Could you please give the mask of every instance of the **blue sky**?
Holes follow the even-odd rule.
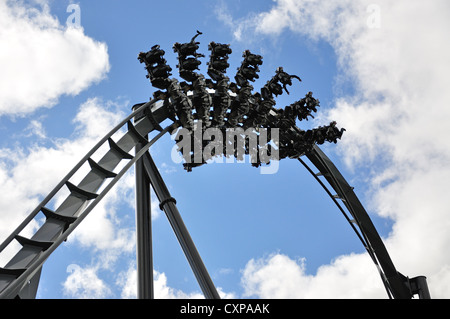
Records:
[[[338,1],[332,4],[320,0],[233,1],[53,1],[49,0],[12,2],[1,0],[1,27],[6,31],[0,35],[0,64],[5,71],[0,77],[4,93],[0,95],[0,176],[1,187],[0,240],[4,239],[89,149],[129,112],[133,104],[147,101],[154,91],[137,59],[138,53],[159,44],[178,78],[173,42],[187,42],[200,29],[200,52],[208,56],[208,42],[230,43],[233,51],[227,75],[233,77],[245,49],[263,56],[260,77],[253,85],[257,92],[279,66],[302,78],[302,83],[294,82],[290,94],[277,97],[277,107],[283,108],[311,91],[322,103],[315,120],[298,124],[302,129],[328,124],[332,119],[347,130],[340,143],[322,147],[355,189],[383,238],[399,271],[409,276],[428,275],[432,296],[449,297],[450,260],[438,250],[450,242],[445,226],[450,221],[440,180],[449,174],[447,142],[441,128],[450,114],[441,106],[450,100],[445,90],[448,44],[435,47],[448,27],[448,4],[443,1],[426,5],[419,1],[388,2]],[[385,292],[375,267],[342,215],[308,172],[295,160],[282,160],[276,174],[264,175],[247,163],[209,164],[187,172],[170,157],[174,142],[167,135],[150,150],[216,286],[224,297],[243,298],[385,298]],[[38,298],[135,298],[135,254],[134,171],[131,171],[44,265]],[[201,292],[169,224],[153,197],[153,237],[156,298],[199,297]],[[430,100],[437,102],[427,106],[429,114],[440,114],[435,127],[422,116],[416,116]],[[79,9],[80,25],[76,28],[65,25],[73,12],[67,9],[73,3]],[[419,25],[415,22],[421,12],[435,18]],[[206,75],[206,61],[204,57],[200,70]],[[2,265],[9,259],[0,255]]]

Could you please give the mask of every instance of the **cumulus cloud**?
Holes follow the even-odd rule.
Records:
[[[110,68],[106,43],[100,43],[85,35],[82,28],[62,26],[58,19],[51,15],[49,7],[45,1],[39,1],[38,7],[33,7],[20,2],[0,0],[0,54],[0,108],[0,115],[24,115],[42,107],[49,107],[54,106],[61,95],[76,95],[92,84],[97,82],[104,78]]]
[[[125,117],[123,102],[105,101],[99,98],[90,98],[80,106],[73,120],[74,131],[68,139],[47,137],[38,119],[30,120],[29,130],[32,134],[46,139],[45,146],[37,142],[28,147],[20,146],[8,149],[0,149],[0,206],[2,210],[0,217],[0,242],[37,206],[40,201],[99,140]],[[134,211],[135,201],[134,189],[135,185],[134,171],[130,170],[112,189],[70,236],[64,245],[79,246],[95,253],[90,265],[84,266],[72,264],[67,268],[68,275],[62,286],[63,295],[70,298],[106,298],[115,296],[114,290],[117,286],[101,278],[105,272],[115,272],[117,268],[117,260],[124,255],[134,256],[135,248],[135,229],[128,224],[126,217],[118,214],[118,205],[129,205],[130,211]],[[203,295],[198,293],[187,294],[167,286],[167,279],[164,273],[155,272],[155,288],[161,298],[196,298]],[[122,298],[135,298],[135,270],[128,275],[122,273],[119,277],[117,285],[123,289]],[[14,242],[0,256],[0,265],[4,265],[20,247]],[[66,198],[69,193],[64,187],[50,203],[56,207]],[[30,236],[35,232],[43,216],[39,215],[22,235]],[[161,214],[156,196],[152,196],[152,219],[158,218]],[[76,184],[90,169],[86,164],[71,180]],[[109,148],[99,150],[99,158]],[[126,132],[122,130],[117,133],[118,137]]]
[[[63,285],[63,294],[71,298],[80,299],[102,299],[111,295],[111,289],[105,282],[98,277],[98,267],[89,267],[83,268],[76,264],[72,264],[67,268],[67,272],[70,273]]]
[[[244,289],[244,297],[252,297],[282,299],[305,298],[383,298],[386,294],[382,286],[375,267],[367,255],[358,255],[342,256],[336,259],[332,264],[321,266],[317,271],[317,275],[307,275],[306,270],[306,259],[294,260],[288,256],[280,253],[275,253],[266,257],[249,260],[242,273],[242,285]],[[372,270],[369,275],[367,269]]]
[[[316,41],[326,41],[334,48],[338,63],[339,77],[352,82],[356,93],[336,96],[335,105],[325,116],[335,120],[348,130],[337,149],[350,169],[356,172],[357,168],[370,169],[372,176],[367,204],[372,212],[392,219],[394,223],[391,233],[385,242],[398,269],[410,277],[423,274],[428,276],[432,297],[450,297],[448,281],[440,280],[449,278],[450,257],[444,253],[450,242],[448,231],[450,198],[446,195],[446,181],[450,174],[450,143],[446,129],[450,120],[450,92],[447,88],[450,69],[450,44],[447,40],[450,23],[448,16],[450,5],[447,1],[424,2],[419,0],[407,1],[366,1],[276,0],[270,10],[235,20],[225,11],[218,17],[233,29],[236,40],[241,40],[255,35],[280,36],[284,32],[292,32]],[[250,294],[271,296],[264,287],[264,279],[256,280],[258,272],[267,271],[282,262],[296,271],[297,277],[307,282],[306,287],[315,290],[302,273],[302,265],[293,265],[290,259],[274,258],[248,264],[245,278],[254,283],[248,287]],[[357,263],[350,262],[344,263],[334,263],[326,266],[332,276],[328,280],[347,278],[342,287],[343,292],[360,280]],[[309,278],[310,282],[318,282],[325,273],[319,271],[313,278]],[[345,256],[338,261],[361,259],[359,255]],[[344,267],[346,275],[336,270],[338,266]],[[361,291],[360,296],[372,296]],[[373,268],[367,268],[367,275],[372,272]]]
[[[155,270],[153,271],[154,285],[154,295],[156,299],[203,299],[204,297],[203,293],[196,291],[190,293],[182,292],[184,291],[168,286],[167,277],[164,272],[159,272]],[[130,266],[127,271],[120,273],[116,282],[116,283],[121,289],[121,298],[126,299],[133,299],[137,298],[137,272],[134,264]],[[226,293],[219,287],[217,289],[219,294],[222,299],[231,299],[237,296],[233,293]]]
[[[124,114],[120,111],[122,104],[113,102],[105,102],[97,98],[93,98],[82,104],[74,120],[75,131],[70,139],[48,138],[50,145],[43,146],[37,142],[28,147],[19,147],[8,149],[0,149],[0,205],[2,209],[0,216],[0,234],[3,234],[1,241],[36,207],[41,200],[97,142],[100,138],[120,121]],[[121,199],[133,197],[134,179],[130,172],[124,178],[122,183],[118,183],[104,199],[86,219],[72,234],[67,244],[76,243],[99,250],[109,250],[111,259],[120,251],[132,251],[134,247],[134,231],[122,226],[121,220],[116,215],[115,204]],[[68,191],[64,188],[51,203],[56,206],[66,198]],[[35,231],[39,221],[35,220],[27,230],[29,235]],[[74,176],[73,183],[76,179],[84,176],[82,171],[78,176]],[[8,260],[6,255],[2,254],[2,261]],[[90,169],[86,164],[86,173]],[[40,125],[31,124],[35,127]]]
[[[203,294],[199,292],[187,293],[177,289],[168,286],[167,281],[167,277],[164,272],[163,274],[155,270],[153,271],[154,285],[154,294],[155,298],[160,299],[202,299],[204,298]],[[137,273],[135,265],[131,265],[128,270],[123,272],[119,274],[118,279],[116,283],[121,289],[121,298],[126,299],[133,299],[137,298]]]

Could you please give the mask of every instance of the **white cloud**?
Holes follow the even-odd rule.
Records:
[[[81,105],[73,120],[74,130],[69,139],[46,136],[44,145],[37,141],[27,147],[19,146],[9,149],[0,149],[0,206],[2,210],[0,217],[0,242],[37,206],[39,202],[102,137],[121,121],[125,114],[121,111],[125,106],[120,102],[104,101],[98,98],[91,98]],[[102,278],[100,271],[116,271],[118,259],[125,254],[131,256],[135,253],[135,228],[130,226],[129,216],[118,215],[119,203],[122,210],[128,204],[130,212],[134,212],[135,200],[134,188],[135,184],[134,170],[130,170],[112,189],[69,237],[63,245],[80,246],[95,253],[91,265],[84,267],[73,265],[68,268],[69,274],[63,284],[63,294],[70,298],[103,298],[112,296],[115,287]],[[198,297],[198,293],[186,294],[167,286],[167,279],[164,274],[155,273],[156,285],[162,298]],[[0,267],[9,261],[19,247],[14,241],[10,247],[0,255]],[[35,135],[44,134],[40,120],[30,120],[29,131]],[[51,202],[57,208],[69,193],[64,187]],[[152,193],[152,219],[158,218],[161,214],[156,196]],[[86,164],[71,180],[76,184],[90,170]],[[37,217],[26,230],[25,236],[31,236],[37,229],[39,222]],[[133,292],[126,292],[127,283],[122,294],[126,297]],[[125,132],[122,130],[113,138],[118,139]],[[107,147],[96,157],[101,157],[103,152],[107,151]],[[134,213],[131,218],[134,223]]]
[[[70,298],[79,299],[102,299],[111,295],[111,289],[105,282],[98,277],[98,267],[90,267],[82,268],[78,265],[72,264],[67,267],[67,272],[70,273],[63,285],[63,294]]]
[[[165,274],[155,270],[153,271],[154,285],[154,295],[156,299],[204,299],[203,294],[196,292],[191,293],[187,294],[180,290],[172,288],[167,285],[167,278]],[[121,298],[128,299],[133,299],[137,298],[137,273],[135,265],[131,265],[127,271],[120,273],[117,282],[118,286],[122,287]]]
[[[120,122],[125,115],[122,111],[124,105],[118,102],[104,101],[98,98],[91,98],[81,105],[73,121],[74,132],[69,139],[46,137],[46,147],[37,142],[28,147],[20,147],[9,149],[0,149],[0,206],[2,210],[0,217],[0,242],[37,206],[39,202],[98,141],[107,132]],[[68,266],[68,276],[63,284],[63,294],[70,298],[101,298],[112,297],[114,285],[102,279],[101,271],[116,272],[117,260],[125,254],[132,256],[135,251],[135,229],[126,224],[128,216],[122,216],[117,213],[118,205],[128,205],[130,211],[134,213],[135,197],[134,192],[135,182],[134,171],[132,170],[121,179],[69,237],[65,245],[78,245],[95,253],[91,265],[81,267],[75,264]],[[157,294],[163,298],[199,297],[198,293],[187,294],[167,286],[166,275],[155,272]],[[13,255],[20,245],[14,245],[0,255],[0,265],[4,265]],[[130,274],[131,283],[124,283],[123,297],[131,298],[133,294],[133,274]],[[152,218],[156,220],[161,214],[155,194],[152,194]],[[51,203],[57,207],[70,193],[65,189],[60,191]],[[41,123],[37,120],[31,120],[29,127],[34,134],[43,133]],[[35,219],[24,236],[30,236],[37,230],[39,219]],[[90,170],[88,166],[71,179],[75,184]],[[124,129],[117,134],[117,139],[123,134]]]
[[[36,119],[38,120],[32,120],[28,126],[24,131],[26,137],[36,136],[37,137],[41,139],[45,139],[46,137],[46,131],[41,122],[40,119]]]
[[[244,268],[241,279],[244,290],[244,297],[253,297],[273,299],[328,298],[340,298],[344,299],[355,298],[385,298],[386,293],[379,278],[375,267],[367,255],[357,255],[341,256],[329,265],[320,266],[316,275],[307,275],[306,270],[306,263],[305,259],[294,260],[283,254],[277,253],[263,258],[250,260]],[[366,270],[372,270],[369,274]]]
[[[122,105],[112,102],[104,102],[98,98],[90,99],[81,106],[74,120],[76,127],[73,139],[47,139],[52,142],[50,146],[43,146],[38,143],[34,144],[27,148],[0,149],[0,206],[2,210],[0,217],[0,233],[3,239],[37,206],[39,202],[99,140],[103,135],[120,122],[124,114],[120,110]],[[66,244],[78,243],[84,246],[108,251],[112,259],[121,252],[131,252],[134,248],[134,230],[124,227],[116,214],[115,206],[121,199],[133,196],[134,179],[130,173],[124,177],[121,183],[117,184],[104,199],[72,234]],[[66,198],[68,191],[64,188],[52,202],[56,206]],[[38,222],[33,222],[28,235],[34,232]],[[76,183],[76,178],[85,177],[82,173],[70,180]],[[2,261],[7,258],[2,254]],[[86,174],[89,169],[86,164]]]
[[[359,167],[371,169],[372,181],[368,204],[373,212],[394,219],[393,231],[386,240],[386,245],[399,271],[409,276],[424,275],[428,277],[432,297],[449,298],[450,258],[445,252],[450,242],[450,237],[447,230],[450,224],[450,199],[446,194],[446,181],[450,176],[450,141],[446,132],[450,117],[450,92],[447,88],[450,71],[450,44],[447,39],[450,26],[448,15],[450,8],[448,1],[378,1],[374,4],[370,1],[277,0],[269,11],[251,15],[235,21],[225,12],[221,18],[232,28],[234,24],[235,37],[239,40],[257,35],[282,36],[282,32],[288,31],[330,43],[336,52],[339,70],[338,79],[350,80],[355,86],[355,95],[336,96],[336,105],[324,117],[334,119],[348,130],[337,148],[351,170],[356,171]],[[339,281],[344,278],[342,289],[343,294],[359,282],[357,262],[342,263],[343,260],[355,261],[360,259],[359,254],[340,258],[335,262],[326,266],[330,281]],[[285,262],[287,267],[292,266],[292,260],[266,260],[259,268],[252,264],[247,267],[256,274],[260,271],[271,270],[271,261]],[[258,283],[251,286],[253,294],[258,294],[257,289],[264,287],[264,278],[260,283],[250,273],[245,277]],[[310,281],[318,282],[324,274],[320,270]],[[301,274],[302,267],[297,266],[296,271],[299,278],[306,279]],[[363,291],[364,287],[360,285],[360,296],[371,296]],[[367,267],[367,275],[374,271]],[[338,267],[342,268],[345,272],[338,271]],[[311,284],[307,288],[314,290]]]
[[[170,287],[167,282],[167,277],[164,272],[159,272],[155,270],[153,271],[154,285],[154,297],[157,299],[204,299],[203,293],[196,291],[189,293],[184,292],[181,290]],[[118,277],[116,283],[121,289],[121,298],[126,299],[133,299],[137,298],[137,273],[135,265],[130,265],[127,271],[121,272]],[[225,293],[219,286],[217,289],[219,294],[222,299],[232,299],[237,297],[234,293]]]
[[[116,215],[117,205],[121,202],[130,204],[134,202],[134,177],[131,172],[127,172],[124,176],[96,207],[93,211],[71,235],[67,244],[74,242],[87,247],[108,251],[109,257],[113,259],[122,252],[130,252],[134,250],[134,229],[125,228],[121,227],[122,220]],[[101,99],[95,98],[87,101],[82,105],[74,119],[76,127],[75,139],[66,141],[58,145],[57,154],[52,154],[52,161],[60,160],[61,156],[66,157],[69,153],[77,161],[111,129],[120,122],[125,115],[120,109],[122,105],[109,101],[104,103]],[[65,199],[66,194],[62,193],[55,202],[60,202]],[[66,173],[75,163],[71,163],[65,170]],[[79,177],[85,177],[82,172]],[[123,129],[119,134],[124,134]],[[38,162],[39,166],[45,165]],[[46,154],[49,150],[43,150]]]
[[[277,254],[268,257],[268,259],[250,260],[243,271],[242,282],[244,289],[244,296],[256,296],[262,298],[284,299],[291,298],[299,298],[301,294],[307,292],[311,278],[305,275],[305,265],[303,261],[295,261],[284,255]]]
[[[22,115],[32,112],[38,108],[54,106],[61,95],[76,95],[89,86],[103,79],[110,68],[108,59],[107,46],[86,36],[82,28],[66,27],[59,22],[57,18],[51,15],[49,7],[45,1],[41,1],[38,8],[27,6],[20,2],[0,0],[0,57],[0,88],[0,116],[5,114],[16,115]]]

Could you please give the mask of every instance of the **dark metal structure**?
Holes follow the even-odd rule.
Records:
[[[131,114],[120,123],[92,148],[0,246],[0,254],[16,240],[21,247],[0,271],[0,298],[35,298],[43,265],[52,252],[62,243],[131,167],[135,165],[136,179],[136,207],[138,298],[154,298],[151,221],[150,188],[154,190],[199,284],[206,298],[216,299],[220,297],[197,250],[176,206],[176,201],[169,192],[149,152],[150,147],[167,132],[173,133],[180,127],[192,133],[189,137],[194,142],[199,142],[204,149],[213,141],[196,141],[193,132],[196,127],[205,130],[212,128],[224,133],[237,128],[259,132],[265,129],[279,130],[279,138],[271,137],[265,146],[245,144],[245,154],[250,154],[256,148],[256,155],[252,165],[256,167],[269,163],[260,155],[259,148],[267,148],[279,156],[270,160],[278,160],[288,157],[300,161],[325,190],[348,221],[377,267],[389,298],[403,299],[415,296],[426,299],[430,298],[425,276],[407,278],[397,271],[384,245],[369,216],[353,190],[336,167],[318,146],[326,142],[336,143],[345,130],[337,128],[335,123],[305,131],[297,127],[297,121],[307,120],[319,108],[319,101],[309,92],[305,97],[283,109],[275,109],[275,97],[286,92],[293,79],[302,82],[298,76],[289,74],[279,67],[260,92],[254,93],[251,83],[258,77],[259,68],[262,64],[262,57],[247,50],[243,55],[244,59],[235,76],[236,83],[231,81],[225,74],[228,67],[228,56],[232,51],[227,44],[209,43],[211,53],[208,68],[209,79],[196,72],[201,62],[197,59],[205,56],[196,52],[200,43],[194,40],[202,33],[198,31],[189,43],[175,43],[174,50],[178,55],[178,67],[180,76],[188,82],[182,82],[170,77],[172,69],[166,63],[163,50],[156,44],[150,51],[138,54],[139,61],[145,64],[149,80],[158,90],[151,101],[135,105]],[[25,238],[21,233],[41,212],[47,219],[30,238]],[[71,192],[62,204],[53,210],[47,206],[63,186]],[[183,164],[187,171],[207,163],[202,157],[200,161],[191,149],[185,158],[193,160]],[[72,184],[71,179],[87,162],[91,170],[78,185]],[[92,158],[106,142],[110,148],[97,163]],[[125,125],[127,130],[120,140],[114,141],[111,137]],[[223,145],[223,152],[217,151],[214,156],[230,156]],[[307,158],[318,171],[314,172],[302,158]],[[120,171],[114,171],[122,161],[126,163]],[[164,128],[159,125],[167,120],[171,123]],[[152,132],[158,132],[152,139],[148,138]],[[129,154],[134,147],[134,155]]]

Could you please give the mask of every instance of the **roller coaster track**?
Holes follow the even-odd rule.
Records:
[[[0,254],[14,239],[24,247],[0,270],[0,298],[35,298],[43,264],[54,250],[66,239],[126,172],[141,158],[145,159],[146,167],[154,165],[148,153],[150,146],[166,133],[176,128],[175,122],[164,129],[158,125],[168,117],[168,113],[162,102],[151,101],[142,105],[122,121],[92,148],[0,246]],[[369,216],[353,191],[336,167],[317,145],[306,156],[320,173],[316,173],[300,158],[298,159],[325,189],[357,234],[379,271],[389,296],[395,298],[410,298],[414,294],[428,293],[419,289],[418,281],[424,280],[423,276],[409,279],[397,272],[389,255]],[[19,234],[40,212],[46,216],[46,221],[30,239],[23,237]],[[45,206],[57,193],[64,186],[70,190],[70,195],[54,212]],[[92,169],[77,186],[71,183],[70,179],[87,161]],[[106,142],[110,149],[97,164],[91,158]],[[118,142],[114,142],[111,137],[126,124],[128,130]],[[169,196],[165,194],[163,189],[155,191],[163,206],[169,201],[163,202],[163,198]],[[155,130],[161,131],[150,141],[143,137]],[[133,157],[129,152],[140,143],[144,145]],[[128,162],[117,174],[112,171],[123,161]],[[320,175],[324,177],[336,194],[334,195],[320,179]],[[352,218],[347,215],[336,199],[341,199]],[[96,193],[105,182],[107,186],[98,194]],[[132,123],[132,119],[140,115],[138,123]],[[219,296],[210,292],[210,298]]]
[[[157,87],[166,89],[164,101],[156,99],[133,106],[133,112],[101,139],[59,183],[8,237],[0,246],[0,255],[16,241],[22,246],[0,271],[0,299],[23,298],[35,298],[43,265],[55,250],[77,227],[132,166],[136,167],[137,216],[143,216],[148,212],[149,190],[145,184],[152,186],[183,250],[198,282],[206,298],[217,299],[219,295],[201,259],[176,207],[176,202],[169,192],[149,152],[150,147],[166,133],[172,132],[180,126],[192,129],[193,119],[209,121],[211,105],[216,92],[221,98],[220,104],[215,103],[212,115],[214,121],[224,124],[224,115],[229,123],[242,123],[242,117],[249,109],[251,98],[248,80],[254,78],[262,57],[245,52],[245,61],[239,70],[236,78],[241,90],[234,102],[239,101],[240,105],[227,114],[227,87],[223,76],[226,59],[211,60],[210,68],[215,62],[222,66],[220,70],[210,70],[211,75],[217,82],[217,90],[206,91],[205,86],[194,88],[196,94],[204,94],[196,101],[197,113],[193,117],[191,100],[182,92],[177,80],[167,80],[169,68],[162,57],[165,52],[154,46],[148,54],[140,53],[139,59],[146,62],[152,84]],[[378,270],[389,298],[408,299],[418,294],[420,298],[430,298],[425,276],[408,278],[397,271],[380,236],[366,211],[351,187],[333,163],[318,146],[325,138],[320,129],[305,132],[290,124],[290,115],[297,106],[291,105],[282,112],[273,108],[271,93],[282,94],[282,87],[276,81],[282,82],[284,88],[292,83],[290,79],[299,77],[289,75],[279,68],[275,76],[262,90],[259,114],[254,117],[248,116],[246,120],[253,120],[260,128],[267,124],[283,126],[285,137],[278,146],[288,152],[283,157],[297,158],[324,189],[344,216],[362,243]],[[142,267],[138,261],[138,280],[148,284],[138,296],[152,298],[151,238],[146,237],[145,221],[137,220],[138,255],[146,255]],[[23,236],[24,229],[31,224],[40,212],[46,217],[45,221],[29,239]],[[64,186],[69,190],[69,195],[54,211],[47,206]],[[75,174],[80,172],[87,162],[91,169],[76,186],[71,180]],[[203,78],[191,71],[184,70],[184,76],[200,85]],[[176,46],[181,58],[182,50],[195,50],[195,37],[188,44]],[[327,140],[336,142],[336,136],[343,135],[332,124],[326,129],[333,134]],[[214,48],[211,43],[209,48],[222,50],[222,58],[232,51],[226,46],[221,45]],[[315,109],[317,100],[308,95],[301,104],[314,102],[308,112]],[[100,157],[100,149],[107,144],[109,149],[98,162],[91,159]],[[112,139],[125,125],[126,131],[117,142]],[[197,63],[195,59],[198,55],[194,53],[194,58],[180,59],[180,63]],[[315,172],[301,157],[307,157],[316,170]],[[271,118],[266,122],[260,122],[262,113]],[[147,246],[147,252],[141,252],[140,243]],[[159,131],[152,139],[147,138],[153,131]],[[160,125],[167,120],[170,124],[163,129]],[[304,120],[311,113],[301,113]],[[213,113],[219,109],[222,115]],[[165,74],[166,78],[155,76]],[[134,155],[129,154],[134,148]]]
[[[43,264],[54,250],[63,242],[102,199],[117,182],[146,152],[157,140],[170,130],[176,128],[175,123],[163,129],[158,125],[168,117],[167,108],[162,107],[162,102],[156,103],[152,101],[143,105],[127,117],[113,129],[90,150],[82,159],[60,182],[0,246],[0,254],[14,240],[18,241],[22,246],[21,250],[0,270],[0,298],[34,298],[36,293]],[[40,212],[46,216],[46,221],[31,238],[26,238],[20,235],[22,231]],[[55,211],[50,210],[46,206],[64,185],[71,193]],[[87,161],[92,169],[79,184],[75,185],[70,182],[71,178]],[[109,150],[98,163],[90,159],[107,141],[109,145]],[[127,131],[119,141],[115,142],[111,137],[126,124]],[[143,143],[143,147],[133,156],[128,152],[139,143]],[[150,141],[143,137],[154,130],[161,131]],[[129,161],[117,174],[113,172],[121,161]],[[132,119],[145,113],[138,122],[133,124]],[[96,193],[106,181],[106,187],[98,194]]]
[[[304,167],[309,171],[330,197],[349,223],[364,246],[379,272],[389,298],[402,299],[410,298],[417,293],[420,298],[426,299],[430,298],[424,275],[409,279],[397,271],[381,238],[378,233],[369,216],[350,185],[348,183],[333,163],[316,144],[311,151],[305,155],[309,160],[318,170],[316,174],[301,158],[297,158]],[[324,177],[336,194],[332,193],[320,177]],[[340,204],[337,200],[341,200],[348,212],[348,214]]]

